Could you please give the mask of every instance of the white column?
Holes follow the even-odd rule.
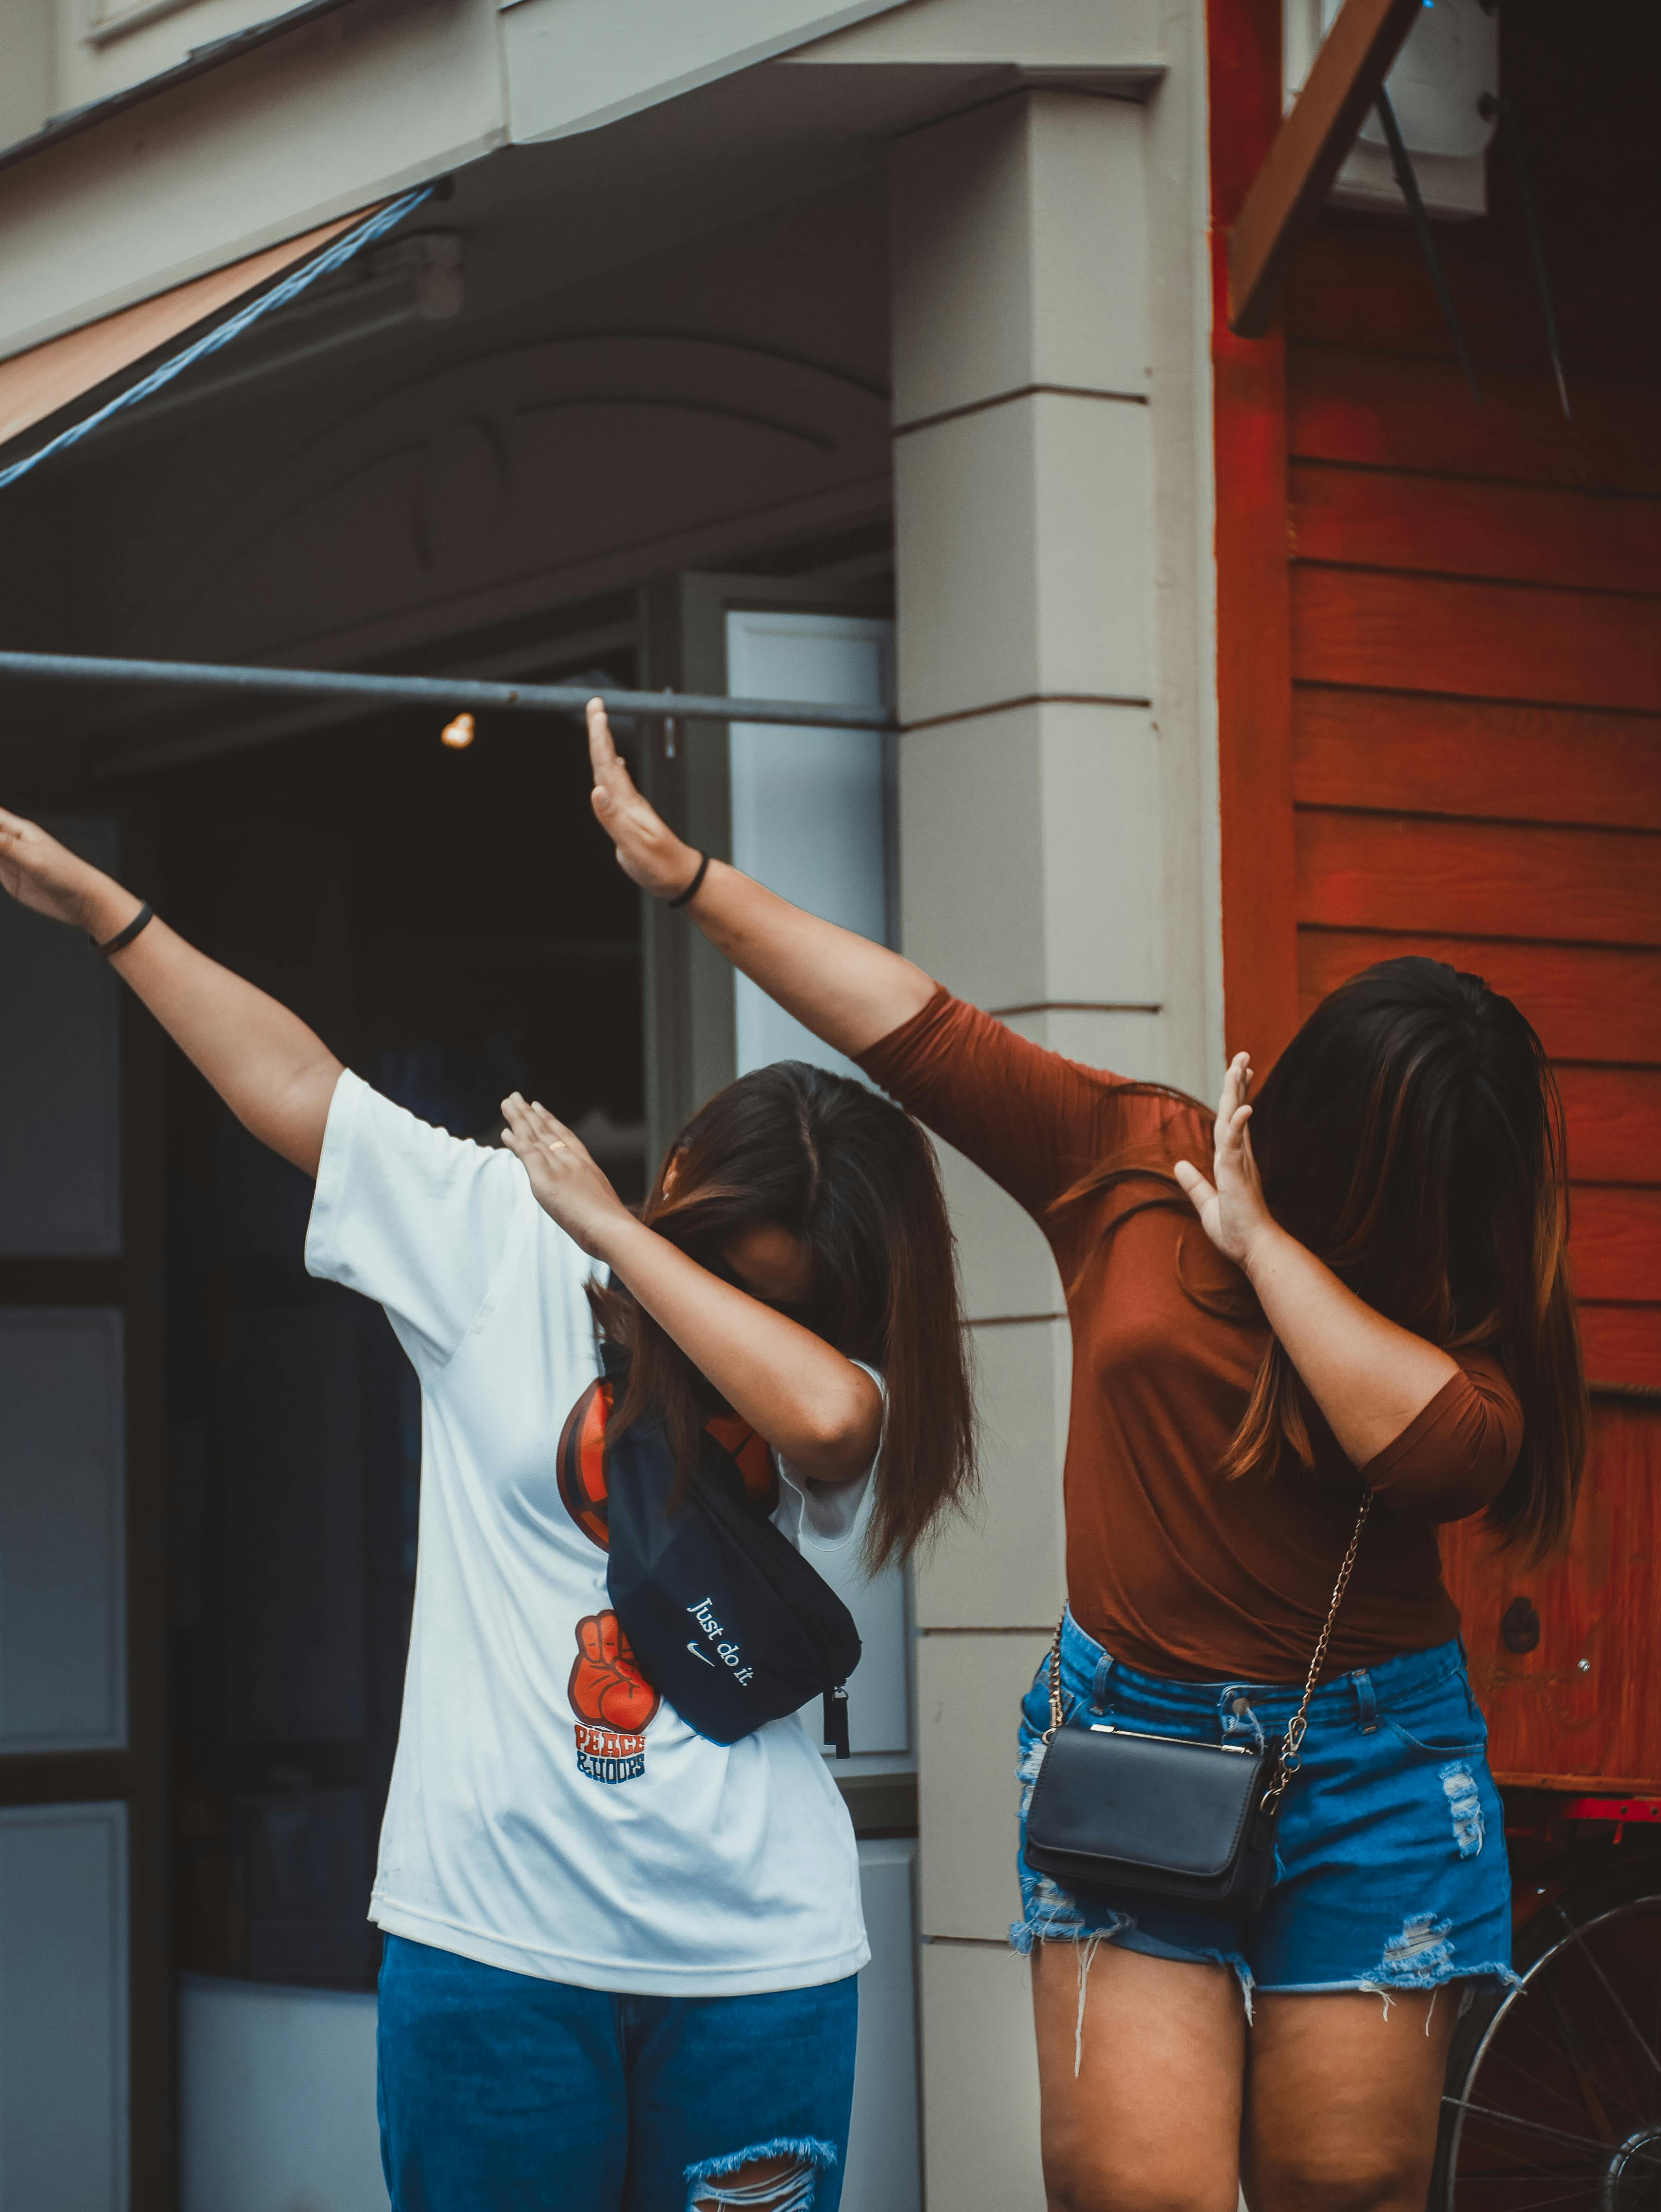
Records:
[[[1160,739],[1155,726],[1156,574],[1144,108],[1131,102],[1048,89],[1019,94],[904,140],[891,167],[903,941],[910,957],[1025,1035],[1093,1065],[1158,1077],[1167,1068]],[[977,1528],[954,1534],[918,1574],[921,1848],[927,2169],[932,2205],[1043,2206],[1025,1971],[1001,1948],[1015,1913],[1013,1740],[1018,1704],[1063,1600],[1062,1476],[1070,1346],[1055,1263],[1035,1226],[977,1170],[950,1154],[946,1164],[974,1330],[985,1440],[985,1502]]]

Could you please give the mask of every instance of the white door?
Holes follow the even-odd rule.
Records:
[[[885,740],[880,732],[734,724],[728,754],[733,864],[795,904],[881,943],[889,939]],[[733,696],[883,706],[891,696],[892,624],[881,619],[803,611],[733,611],[726,617],[728,690]],[[904,1770],[913,1765],[905,1578],[897,1568],[867,1582],[852,1559],[826,1573],[855,1615],[864,1650],[849,1689],[850,1772]],[[801,1060],[858,1078],[860,1071],[778,1006],[745,976],[733,975],[737,1073],[783,1060]]]
[[[728,750],[733,862],[791,902],[879,942],[891,939],[888,741],[879,732],[733,725]],[[918,2212],[921,2191],[916,2063],[915,1838],[861,1838],[860,1875],[873,1959],[861,1978],[861,2015],[854,2116],[843,2197],[844,2212]],[[885,620],[805,610],[728,611],[726,617],[727,687],[732,696],[883,706],[892,699],[893,624]],[[837,1764],[841,1775],[914,1771],[908,1578],[898,1567],[867,1581],[851,1559],[829,1572],[859,1626],[863,1656],[849,1686],[850,1760]],[[741,976],[733,978],[737,1071],[797,1058],[856,1077],[860,1073]]]

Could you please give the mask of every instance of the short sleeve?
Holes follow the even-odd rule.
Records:
[[[877,1453],[863,1474],[837,1484],[816,1483],[796,1474],[780,1455],[777,1461],[782,1488],[794,1528],[786,1527],[804,1551],[842,1550],[862,1537],[869,1513],[874,1477],[882,1455],[880,1437]],[[861,1361],[855,1362],[876,1383],[883,1400],[885,1421],[887,1399],[885,1378],[877,1370]]]
[[[307,1271],[362,1293],[384,1306],[400,1340],[418,1368],[429,1371],[447,1363],[484,1307],[508,1244],[515,1212],[529,1189],[514,1156],[459,1139],[423,1121],[346,1071],[340,1076],[330,1108],[305,1248]]]
[[[1490,1504],[1516,1464],[1523,1440],[1523,1414],[1516,1393],[1497,1361],[1469,1353],[1461,1360],[1461,1373],[1451,1378],[1398,1437],[1360,1472],[1382,1505],[1445,1522],[1467,1517]]]
[[[861,1069],[922,1122],[979,1166],[1042,1223],[1052,1203],[1088,1173],[1143,1152],[1163,1165],[1173,1121],[1186,1121],[1185,1103],[1177,1095],[1083,1066],[1024,1037],[1004,1023],[938,988],[931,1000],[908,1021],[858,1055]]]

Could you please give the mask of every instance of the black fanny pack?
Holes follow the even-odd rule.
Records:
[[[1302,1698],[1282,1740],[1257,1751],[1123,1730],[1106,1723],[1068,1729],[1061,1697],[1059,1626],[1048,1663],[1051,1722],[1028,1812],[1024,1854],[1031,1869],[1070,1887],[1103,1887],[1129,1896],[1177,1901],[1193,1908],[1248,1917],[1260,1907],[1275,1877],[1275,1832],[1286,1788],[1298,1768],[1309,1707],[1371,1506],[1371,1493],[1365,1494],[1304,1686]]]
[[[849,1756],[846,1683],[861,1658],[861,1644],[852,1615],[840,1597],[750,1498],[736,1458],[707,1429],[701,1433],[698,1461],[682,1498],[670,1509],[678,1469],[661,1424],[640,1423],[604,1447],[605,1498],[599,1510],[609,1553],[608,1589],[612,1607],[641,1674],[699,1735],[730,1745],[769,1721],[791,1715],[817,1695],[824,1702],[824,1739],[840,1758]],[[580,1449],[587,1401],[567,1424],[561,1459]],[[561,1487],[569,1498],[581,1486],[581,1470],[561,1466]],[[596,1534],[592,1510],[579,1517]]]

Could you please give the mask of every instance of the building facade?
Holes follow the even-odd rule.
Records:
[[[1577,1163],[1577,1250],[1595,1376],[1613,1385],[1661,1382],[1655,1212],[1658,716],[1655,422],[1624,333],[1652,308],[1612,246],[1566,285],[1585,337],[1574,424],[1557,426],[1504,179],[1449,247],[1489,398],[1467,403],[1399,212],[1326,216],[1269,337],[1229,335],[1220,246],[1288,98],[1279,6],[1262,0],[732,0],[691,11],[666,0],[316,0],[267,20],[258,0],[3,0],[9,65],[0,94],[0,462],[31,450],[337,227],[412,188],[435,188],[388,240],[160,396],[3,490],[4,645],[16,650],[544,679],[895,706],[894,738],[643,723],[629,738],[647,786],[692,838],[904,950],[954,988],[1073,1058],[1212,1094],[1229,1045],[1271,1057],[1316,995],[1390,945],[1440,951],[1514,989],[1563,1066]],[[367,1873],[393,1737],[413,1565],[409,1380],[378,1322],[302,1278],[303,1188],[260,1159],[74,947],[4,914],[0,1001],[25,1045],[0,1073],[0,1357],[21,1435],[0,1510],[0,2205],[358,2212],[375,2197]],[[465,753],[441,747],[437,713],[9,683],[0,794],[108,853],[189,932],[295,1004],[372,1080],[462,1134],[483,1130],[502,1089],[532,1080],[631,1190],[692,1105],[739,1069],[796,1048],[677,915],[640,909],[592,830],[579,733],[557,718],[486,716]],[[1063,1601],[1061,1466],[1071,1371],[1062,1289],[1044,1239],[1001,1191],[946,1152],[986,1442],[979,1514],[863,1605],[871,1668],[848,1777],[873,1930],[849,2212],[1041,2206],[1027,1970],[1011,1953],[1013,1713]],[[1460,1540],[1475,1656],[1519,1743],[1571,1665],[1553,1589],[1539,1658],[1500,1663],[1488,1618],[1513,1589]],[[1575,1686],[1590,1776],[1661,1770],[1654,1721]],[[1519,88],[1580,87],[1593,65],[1567,30],[1518,36]],[[1634,1626],[1608,1625],[1597,1680],[1653,1664]],[[1596,228],[1567,155],[1542,188]]]

